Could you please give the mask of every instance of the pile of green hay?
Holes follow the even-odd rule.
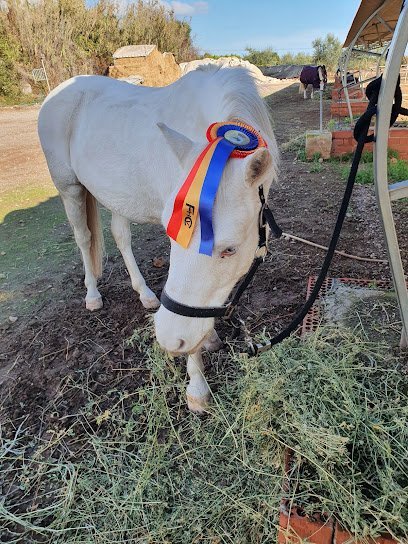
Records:
[[[106,543],[174,544],[213,543],[255,544],[275,542],[280,502],[283,495],[308,513],[321,512],[333,516],[358,536],[375,535],[387,531],[404,543],[408,537],[408,380],[401,367],[402,363],[387,347],[362,341],[357,335],[330,330],[317,332],[302,341],[294,337],[256,358],[223,355],[213,357],[209,380],[213,393],[211,412],[202,418],[188,412],[185,406],[185,369],[181,362],[167,359],[155,346],[145,346],[144,368],[149,378],[136,392],[113,388],[104,398],[96,396],[90,383],[78,380],[69,386],[86,394],[87,403],[63,433],[56,433],[50,445],[20,429],[14,440],[3,440],[0,458],[1,497],[0,502],[0,538],[1,542]],[[283,492],[285,450],[289,447],[293,452],[289,477],[289,491]]]
[[[407,368],[401,357],[400,363],[391,355],[389,346],[369,343],[350,333],[334,329],[326,334],[318,333],[310,337],[305,343],[292,341],[277,347],[274,351],[248,361],[242,387],[246,417],[245,428],[249,436],[258,441],[260,450],[267,458],[269,450],[274,451],[274,442],[289,447],[293,453],[289,476],[289,492],[287,498],[310,514],[318,512],[334,517],[358,537],[373,536],[386,532],[405,542],[408,536],[408,390]]]

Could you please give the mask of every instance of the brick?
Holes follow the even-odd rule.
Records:
[[[351,150],[353,146],[353,143],[349,142],[351,143],[338,143],[335,145],[336,149],[340,151],[347,152]]]
[[[315,153],[319,153],[322,158],[326,159],[330,158],[331,149],[332,141],[332,133],[329,131],[308,131],[306,134],[306,155],[308,159],[312,158]]]
[[[407,129],[403,128],[391,128],[390,131],[390,135],[396,135],[403,138],[406,137],[408,137],[408,133]]]
[[[332,134],[333,139],[344,139],[346,137],[347,131],[333,131]]]
[[[340,156],[355,151],[356,143],[352,135],[352,130],[346,130],[344,131],[334,131],[333,133],[332,152],[332,156]],[[373,151],[373,145],[374,144],[370,143],[366,144],[364,149],[367,151]]]
[[[331,108],[331,112],[333,116],[348,116],[349,114],[347,104],[343,99],[340,103],[337,98],[336,100],[332,100]],[[368,103],[366,100],[356,99],[350,100],[350,104],[353,115],[359,115],[365,111]]]
[[[335,525],[334,537],[333,544],[397,544],[397,541],[393,539],[390,535],[383,535],[374,539],[364,538],[364,540],[355,540],[354,536],[348,531],[343,529],[337,522]]]
[[[319,520],[313,520],[305,516],[299,514],[295,507],[289,513],[284,503],[281,506],[281,510],[279,519],[278,544],[302,544],[306,541],[312,544],[331,544],[333,539],[334,526],[332,520],[328,520],[324,522]]]

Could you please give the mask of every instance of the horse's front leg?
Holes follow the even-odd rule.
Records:
[[[187,389],[187,403],[190,410],[197,413],[203,413],[207,411],[210,394],[210,390],[204,375],[204,366],[202,358],[202,353],[200,348],[196,353],[188,355],[187,366],[187,370],[190,380]]]
[[[140,300],[145,308],[150,309],[154,309],[159,307],[160,303],[156,296],[147,285],[136,263],[131,246],[131,239],[130,222],[125,218],[115,213],[112,213],[111,231],[118,247],[123,257],[125,264],[130,276],[133,289],[139,293]]]

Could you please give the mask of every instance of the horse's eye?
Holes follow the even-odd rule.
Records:
[[[229,247],[225,249],[220,253],[221,258],[228,257],[229,257],[235,254],[236,252],[236,248],[234,247]]]

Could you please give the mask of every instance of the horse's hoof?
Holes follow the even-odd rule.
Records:
[[[209,393],[201,397],[193,396],[187,393],[187,403],[189,410],[195,413],[200,414],[205,414],[208,410],[210,394]]]
[[[145,296],[140,296],[140,300],[145,309],[150,309],[150,310],[159,308],[160,304],[160,302],[158,298],[152,293],[151,295]]]
[[[86,308],[91,311],[95,311],[100,309],[103,307],[103,303],[102,298],[101,296],[93,298],[85,299],[86,304]]]

